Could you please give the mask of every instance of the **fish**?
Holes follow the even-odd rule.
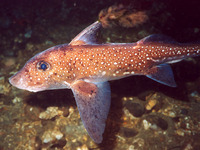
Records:
[[[28,60],[22,69],[11,77],[9,79],[10,84],[20,89],[27,90],[31,92],[37,92],[46,90],[61,89],[71,89],[73,93],[83,124],[93,141],[98,144],[102,142],[107,118],[109,112],[111,100],[111,93],[110,86],[108,81],[119,79],[134,75],[143,75],[162,84],[172,87],[177,87],[170,64],[178,62],[189,57],[199,56],[200,52],[200,45],[198,44],[179,43],[168,37],[163,35],[155,34],[146,37],[134,43],[98,43],[97,34],[102,27],[101,22],[96,21],[81,32],[68,44],[63,44],[52,47],[35,55],[35,56]]]

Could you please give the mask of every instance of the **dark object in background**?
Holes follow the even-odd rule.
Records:
[[[117,5],[110,6],[109,8],[108,8],[101,10],[99,14],[99,19],[102,24],[104,28],[111,27],[113,26],[111,25],[118,25],[122,27],[127,27],[125,28],[134,27],[140,25],[144,23],[148,20],[148,16],[146,12],[146,11],[137,10],[132,8],[128,6],[125,6],[121,4]]]

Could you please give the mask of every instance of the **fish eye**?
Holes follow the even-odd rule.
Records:
[[[48,63],[44,61],[41,61],[37,63],[37,69],[41,70],[42,71],[47,71],[45,70],[49,69],[49,64]]]

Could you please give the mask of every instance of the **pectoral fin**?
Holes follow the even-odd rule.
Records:
[[[71,87],[74,94],[75,98],[78,108],[81,118],[86,129],[91,138],[97,143],[101,143],[103,138],[102,137],[103,131],[104,133],[105,125],[110,106],[110,98],[111,100],[110,91],[110,87],[108,82],[98,83],[90,83],[80,80],[72,84]]]
[[[168,86],[175,87],[176,87],[176,85],[173,74],[172,70],[170,66],[171,65],[166,64],[163,64],[156,66],[150,69],[148,75],[145,75],[150,78],[151,78],[151,79],[163,84]]]

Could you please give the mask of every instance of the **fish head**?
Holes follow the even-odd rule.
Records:
[[[20,89],[27,90],[32,92],[45,91],[43,90],[58,89],[69,88],[69,84],[66,81],[61,83],[60,80],[56,80],[55,78],[57,69],[57,66],[54,64],[58,63],[54,60],[59,60],[59,59],[55,57],[58,57],[53,50],[53,48],[50,49],[45,51],[44,51],[36,55],[29,60],[27,62],[22,69],[11,77],[9,78],[9,82],[14,86]]]

